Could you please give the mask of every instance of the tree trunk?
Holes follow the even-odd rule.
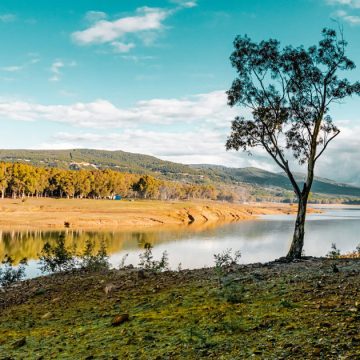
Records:
[[[301,258],[304,243],[305,227],[306,212],[308,196],[304,196],[299,200],[297,216],[295,226],[292,243],[289,251],[286,257],[292,260]]]

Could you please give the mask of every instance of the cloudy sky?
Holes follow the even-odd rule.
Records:
[[[247,34],[255,40],[278,38],[283,44],[310,45],[318,41],[322,27],[335,27],[334,18],[343,23],[345,36],[349,43],[348,54],[359,66],[348,78],[360,80],[360,0],[224,0],[220,1],[204,0],[64,0],[57,2],[46,0],[2,0],[0,4],[0,33],[2,48],[0,56],[0,105],[1,137],[0,148],[25,148],[48,149],[80,148],[116,149],[153,155],[163,159],[186,163],[212,163],[236,167],[253,166],[279,171],[261,150],[251,157],[242,153],[226,152],[224,147],[231,119],[241,111],[227,107],[224,91],[230,86],[235,74],[228,61],[232,48],[232,41],[237,34]],[[332,109],[332,115],[343,131],[319,164],[318,175],[360,185],[360,99],[352,99]]]

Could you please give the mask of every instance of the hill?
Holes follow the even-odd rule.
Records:
[[[286,176],[281,173],[274,173],[253,167],[241,168],[230,168],[222,166],[202,164],[198,165],[187,165],[161,160],[152,156],[121,151],[111,151],[88,149],[72,149],[68,150],[0,150],[0,161],[13,162],[24,162],[40,166],[57,167],[67,169],[104,169],[109,168],[119,171],[140,174],[148,174],[165,179],[196,183],[221,183],[231,185],[249,184],[258,188],[275,188],[279,190],[292,191],[292,187]],[[312,192],[336,196],[343,196],[360,197],[360,188],[326,179],[317,177],[314,182]],[[299,183],[302,179],[302,174],[295,174]]]
[[[254,167],[240,168],[230,168],[222,166],[210,165],[191,165],[195,169],[207,170],[213,174],[213,177],[218,177],[225,181],[238,182],[254,184],[264,187],[276,187],[293,191],[292,186],[286,175],[281,173],[274,173]],[[313,192],[318,193],[336,195],[360,196],[360,188],[346,184],[336,182],[329,179],[319,177],[315,177],[313,185]],[[299,173],[295,173],[296,180],[300,183],[304,180],[303,175]]]

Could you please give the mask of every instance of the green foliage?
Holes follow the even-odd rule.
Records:
[[[219,287],[222,287],[222,279],[225,275],[227,267],[238,264],[238,262],[241,256],[241,252],[239,251],[235,251],[234,256],[232,253],[232,249],[227,249],[221,253],[217,254],[214,254],[215,264],[215,272],[217,276],[219,285]]]
[[[80,268],[89,271],[98,271],[105,270],[110,268],[109,257],[106,250],[105,242],[103,241],[101,242],[99,250],[94,254],[95,243],[90,240],[86,241],[85,249],[83,253],[80,257]]]
[[[336,259],[340,257],[340,251],[337,247],[335,243],[332,243],[331,248],[331,249],[326,255],[326,257],[333,259]]]
[[[234,192],[229,188],[224,188],[220,191],[211,184],[194,184],[177,181],[168,181],[148,175],[141,176],[128,173],[122,173],[108,169],[100,170],[66,170],[55,168],[43,168],[21,163],[0,163],[0,189],[1,197],[10,196],[14,198],[20,197],[26,202],[26,196],[66,198],[113,198],[116,194],[120,194],[124,197],[135,197],[166,200],[175,199],[191,199],[195,198],[231,200],[235,198]]]
[[[110,268],[109,257],[106,250],[105,242],[101,242],[100,246],[97,252],[95,252],[95,243],[91,240],[86,240],[85,248],[83,252],[79,254],[76,253],[76,249],[68,249],[65,245],[65,235],[63,232],[59,237],[53,246],[49,242],[45,243],[40,256],[40,268],[42,272],[51,273],[81,269],[88,271],[98,271],[105,270]]]
[[[223,280],[222,282],[221,295],[228,303],[235,304],[241,303],[244,300],[245,288],[242,284],[235,280],[231,278]]]
[[[27,264],[27,260],[25,258],[20,261],[20,265],[15,268],[13,265],[13,259],[9,256],[7,254],[2,262],[2,267],[0,267],[0,286],[5,287],[9,286],[18,281],[22,280],[25,276],[25,268]]]
[[[168,255],[166,251],[163,252],[160,260],[154,260],[152,252],[153,246],[149,243],[145,243],[144,247],[144,251],[143,253],[139,255],[140,261],[139,263],[139,267],[145,270],[148,270],[158,272],[164,271],[169,269],[169,266]]]
[[[243,300],[244,294],[244,288],[242,284],[232,278],[227,276],[227,269],[233,265],[237,265],[241,255],[241,251],[236,251],[232,255],[232,249],[228,249],[218,254],[214,254],[215,264],[215,273],[218,281],[218,285],[220,290],[220,294],[227,302],[232,303],[239,303]]]
[[[76,255],[74,251],[66,248],[65,243],[65,234],[63,233],[58,238],[55,245],[52,245],[48,242],[46,242],[43,248],[39,258],[40,262],[40,269],[42,272],[49,273],[57,272],[74,270],[77,266]]]

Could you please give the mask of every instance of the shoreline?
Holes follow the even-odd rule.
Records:
[[[16,199],[0,199],[0,228],[5,230],[9,228],[21,230],[39,229],[44,230],[60,230],[67,228],[82,230],[119,230],[144,229],[160,227],[183,226],[200,226],[255,219],[260,215],[292,214],[296,212],[296,206],[288,204],[267,203],[245,204],[240,204],[206,201],[168,201],[138,200],[134,201],[124,200],[119,201],[103,200],[32,198],[26,198],[26,200]],[[310,208],[309,212],[320,211]]]

